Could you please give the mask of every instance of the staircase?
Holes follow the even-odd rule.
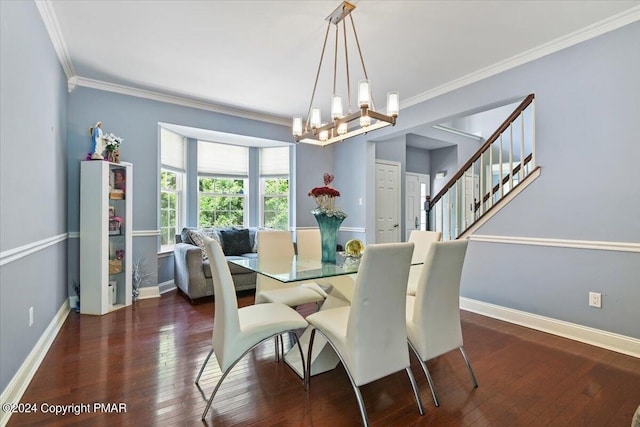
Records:
[[[513,112],[481,147],[462,167],[429,203],[429,229],[442,232],[442,240],[452,240],[465,237],[471,234],[528,185],[540,175],[540,168],[535,166],[535,133],[534,94],[530,94]]]

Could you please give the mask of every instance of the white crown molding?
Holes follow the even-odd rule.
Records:
[[[592,345],[635,357],[640,358],[640,339],[625,336],[585,326],[534,314],[460,296],[460,308],[464,310],[544,332]]]
[[[504,236],[478,235],[470,235],[469,240],[478,242],[510,244],[555,247],[584,249],[597,250],[627,252],[640,253],[640,243],[622,242],[594,241],[560,239],[542,238],[526,237]]]
[[[75,73],[71,59],[69,54],[54,10],[52,0],[35,0],[36,5],[52,42],[60,63],[67,78],[70,79],[74,77]]]
[[[226,106],[222,106],[202,101],[187,98],[143,89],[133,88],[128,86],[112,83],[76,76],[74,80],[74,85],[84,87],[132,96],[167,103],[230,115],[238,117],[289,126],[290,120],[275,116]]]
[[[0,402],[5,403],[5,402],[16,403],[21,402],[21,399],[27,387],[35,374],[64,323],[70,311],[70,309],[66,299],[63,304],[56,314],[31,351],[0,396]],[[12,413],[0,410],[0,426],[6,425]]]
[[[444,84],[431,90],[407,99],[401,103],[401,110],[471,84],[526,63],[612,31],[634,22],[640,20],[640,5],[620,13],[567,35],[504,60]]]
[[[0,266],[7,264],[56,244],[67,239],[69,233],[64,233],[47,238],[12,249],[4,251],[0,253]]]

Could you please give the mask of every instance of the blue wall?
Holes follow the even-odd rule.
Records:
[[[614,31],[408,108],[402,110],[396,127],[376,131],[380,140],[424,123],[437,123],[462,111],[481,110],[483,106],[498,104],[535,92],[537,162],[542,168],[542,176],[476,232],[484,235],[612,242],[640,242],[640,188],[637,177],[637,163],[640,156],[640,48],[640,21]],[[461,292],[463,296],[624,335],[640,338],[640,253],[472,242],[465,265]],[[369,172],[352,181],[354,194],[363,191],[372,196],[374,183]],[[602,292],[603,309],[595,309],[587,307],[588,291]],[[369,197],[366,204],[373,210],[375,198]],[[367,235],[373,224],[366,220]],[[336,175],[344,171],[336,167]]]
[[[77,231],[79,226],[79,165],[86,155],[90,142],[88,130],[96,121],[102,121],[103,131],[113,133],[124,138],[120,151],[120,159],[134,164],[133,244],[134,258],[143,257],[152,276],[149,285],[154,286],[159,282],[164,282],[166,277],[156,277],[157,271],[158,238],[154,233],[158,230],[159,198],[159,158],[158,123],[162,122],[284,141],[291,139],[289,130],[284,126],[251,120],[203,110],[83,87],[77,87],[69,96],[68,151],[68,192],[68,227],[70,232]],[[77,264],[70,268],[70,276],[78,274],[79,268]],[[78,245],[77,239],[73,239],[69,244],[74,247]],[[190,213],[189,219],[196,220],[194,211]]]
[[[4,390],[60,309],[66,305],[67,292],[66,197],[66,164],[67,88],[66,79],[39,13],[34,2],[11,2],[1,1],[0,6],[1,27],[0,46],[0,115],[0,207],[0,249],[2,262],[0,268],[0,390]],[[29,307],[34,309],[34,324],[29,328]]]

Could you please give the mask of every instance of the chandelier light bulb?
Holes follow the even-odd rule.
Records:
[[[310,121],[310,126],[313,128],[317,128],[321,126],[321,111],[319,107],[313,107],[311,108]]]
[[[302,117],[297,115],[298,116],[293,116],[293,119],[292,132],[294,136],[301,136],[303,132],[302,121]]]
[[[343,110],[342,97],[339,95],[335,95],[335,93],[332,97],[331,117],[334,119],[339,118],[343,116]]]
[[[392,91],[387,93],[387,115],[394,116],[392,117],[397,117],[399,113],[399,92],[395,91]]]
[[[360,117],[360,127],[365,128],[363,127],[368,127],[371,123],[371,118],[367,115]]]
[[[337,130],[338,135],[344,135],[347,133],[348,129],[348,124],[345,122],[339,124]]]
[[[370,86],[368,80],[361,80],[358,84],[358,103],[361,108],[368,108],[370,104]]]
[[[319,133],[319,140],[322,141],[326,141],[328,138],[328,130],[324,130]],[[326,123],[322,123],[321,126],[324,126],[325,124]]]

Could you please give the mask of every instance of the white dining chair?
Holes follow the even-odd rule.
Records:
[[[414,245],[410,242],[367,245],[357,275],[353,298],[350,306],[322,310],[307,317],[311,330],[307,361],[306,377],[309,388],[311,365],[309,357],[312,353],[314,337],[317,331],[326,338],[342,362],[354,390],[364,424],[368,425],[367,414],[359,387],[363,385],[404,369],[407,373],[417,402],[420,414],[424,413],[415,381],[410,368],[405,319],[405,286]]]
[[[205,249],[212,265],[212,276],[214,285],[215,297],[214,325],[212,339],[212,347],[203,364],[195,381],[197,385],[211,355],[214,354],[222,374],[215,387],[208,401],[202,416],[204,421],[213,400],[223,381],[236,364],[251,350],[266,340],[287,333],[297,345],[302,358],[303,353],[295,331],[308,327],[307,322],[301,315],[291,308],[282,304],[268,303],[238,308],[235,289],[230,271],[223,252],[218,242],[205,236]]]
[[[425,259],[425,265],[417,285],[416,296],[406,296],[406,322],[409,345],[417,357],[426,376],[431,390],[435,405],[439,405],[433,382],[425,362],[455,349],[459,349],[464,359],[474,387],[478,387],[474,373],[463,347],[463,339],[460,320],[459,297],[460,284],[464,260],[468,244],[468,240],[454,240],[456,241],[437,242],[432,244]]]
[[[306,258],[321,259],[322,255],[321,235],[319,229],[305,229],[296,231],[296,241],[297,255]]]
[[[320,260],[322,256],[321,234],[319,229],[296,230],[296,254],[300,257],[307,259],[316,259]],[[301,286],[309,288],[322,295],[325,300],[327,297],[327,288],[331,286],[322,285],[318,282],[306,282],[301,284]]]
[[[322,292],[318,285],[312,282],[307,285],[298,283],[291,283],[287,284],[265,276],[258,273],[256,280],[256,286],[255,303],[259,304],[267,302],[275,302],[284,304],[291,307],[295,307],[303,304],[312,303],[320,304],[326,297],[326,293]],[[259,230],[256,237],[258,240],[258,260],[279,259],[292,259],[295,254],[291,233],[287,231]],[[284,268],[291,268],[289,264],[284,266]]]
[[[432,243],[436,242],[441,240],[442,232],[419,230],[412,230],[407,241],[414,243],[414,250],[412,258],[412,265],[410,269],[407,287],[407,295],[415,295],[418,281],[421,273],[424,267],[424,260]]]

